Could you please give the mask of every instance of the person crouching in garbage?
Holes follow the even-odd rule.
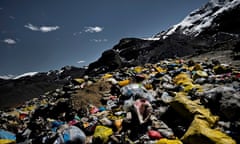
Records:
[[[133,105],[134,107],[134,112],[136,113],[140,124],[146,123],[149,119],[152,113],[152,107],[150,103],[150,102],[145,99],[138,99],[138,101],[137,99]]]

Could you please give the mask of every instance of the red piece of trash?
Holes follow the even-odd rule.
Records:
[[[162,138],[162,135],[160,134],[161,133],[155,130],[149,130],[148,132],[148,136],[152,139],[158,139]]]

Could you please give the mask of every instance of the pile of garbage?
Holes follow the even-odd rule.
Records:
[[[79,78],[73,79],[61,89],[57,89],[46,93],[38,98],[31,99],[21,106],[0,112],[1,117],[0,121],[0,144],[53,144],[95,143],[97,144],[102,143],[115,144],[115,143],[134,144],[235,144],[240,142],[240,70],[230,65],[223,64],[215,60],[211,61],[197,62],[190,60],[186,61],[182,59],[168,59],[155,64],[147,64],[143,66],[129,67],[119,69],[115,71],[93,77],[84,76],[83,78]],[[83,91],[91,95],[92,96],[83,96]]]

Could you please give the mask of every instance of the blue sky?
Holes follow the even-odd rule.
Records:
[[[152,36],[159,32],[166,30],[173,25],[179,22],[192,11],[206,4],[208,0],[154,0],[0,0],[0,75],[5,75],[10,74],[17,75],[22,73],[35,71],[46,72],[50,70],[56,70],[67,65],[71,65],[81,67],[90,63],[98,59],[103,51],[111,48],[118,43],[121,38],[132,37],[143,38]]]

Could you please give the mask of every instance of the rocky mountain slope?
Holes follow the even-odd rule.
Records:
[[[124,38],[116,45],[111,49],[105,51],[99,59],[91,64],[89,65],[88,74],[100,73],[126,66],[133,65],[140,65],[146,63],[153,63],[159,60],[167,58],[179,57],[189,55],[195,55],[206,52],[211,51],[224,50],[228,49],[230,50],[234,49],[237,50],[236,45],[240,41],[239,37],[240,31],[240,0],[212,0],[203,7],[196,10],[191,13],[180,23],[175,25],[165,32],[161,32],[155,35],[152,39],[149,40],[133,38]]]
[[[68,83],[69,83],[69,78],[82,77],[86,69],[67,66],[65,67],[64,67],[60,70],[45,72],[37,73],[39,72],[32,73],[28,73],[8,79],[1,79],[0,77],[0,109],[8,107],[15,106],[29,99],[36,97],[38,97],[48,91],[53,90],[57,88],[59,88]]]

